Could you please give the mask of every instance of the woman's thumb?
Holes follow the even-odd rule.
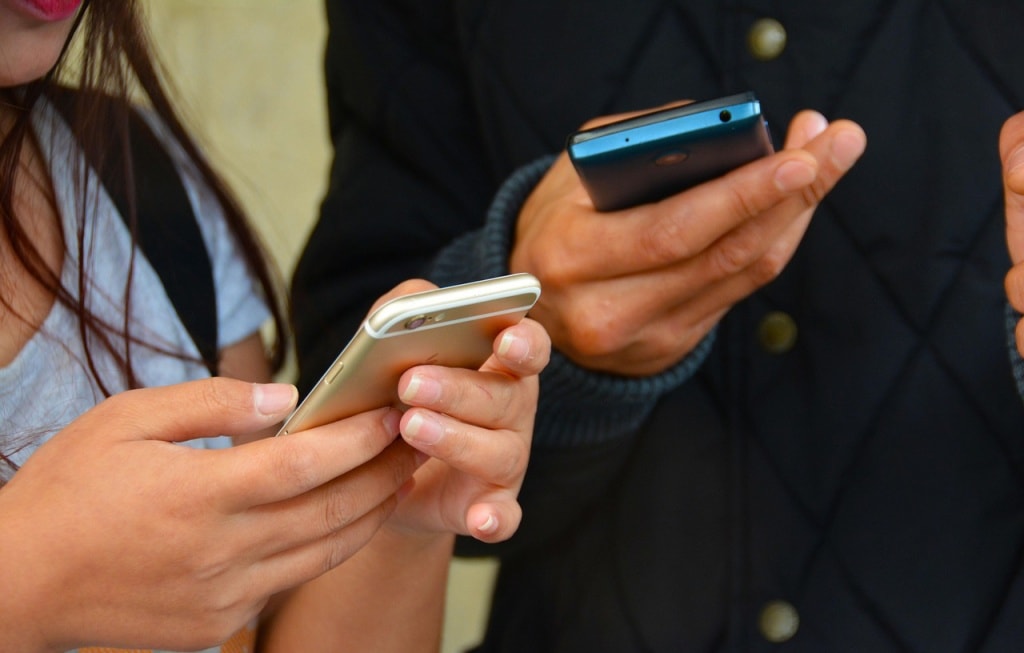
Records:
[[[221,377],[216,377],[167,386],[128,391],[114,396],[99,404],[82,417],[88,420],[96,419],[109,424],[120,424],[127,439],[177,441],[222,435],[241,435],[269,427],[283,420],[294,407],[298,397],[296,388],[288,384],[257,384]]]

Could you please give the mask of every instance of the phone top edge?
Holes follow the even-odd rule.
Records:
[[[670,124],[676,121],[691,121],[698,120],[702,117],[708,126],[720,124],[719,115],[724,109],[733,114],[731,122],[739,122],[753,118],[761,118],[761,105],[752,91],[711,100],[698,102],[653,111],[589,129],[580,130],[569,135],[567,143],[570,153],[582,144],[632,130],[641,130],[652,125]]]
[[[467,300],[494,301],[524,296],[521,305],[493,313],[498,314],[532,307],[540,297],[541,292],[540,283],[534,276],[527,273],[517,273],[504,276],[449,286],[395,298],[382,305],[371,314],[365,322],[366,329],[372,334],[378,337],[396,325],[425,312],[441,312],[462,306]]]
[[[535,300],[529,293],[515,293],[505,296],[493,298],[502,299],[520,296],[529,299],[520,304],[500,310],[483,313],[478,313],[459,318],[416,327],[416,330],[427,331],[461,323],[476,321],[511,314],[520,313],[525,309],[533,306]],[[367,334],[375,338],[382,339],[397,337],[401,337],[404,333],[392,331],[393,327],[406,321],[414,314],[418,314],[421,312],[414,312],[413,314],[407,313],[396,319],[385,324],[383,329],[377,331],[370,323],[366,325]],[[437,308],[443,312],[446,308]]]

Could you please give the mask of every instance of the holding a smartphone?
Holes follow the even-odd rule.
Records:
[[[401,374],[415,365],[432,364],[476,369],[482,365],[492,353],[494,340],[501,331],[523,319],[539,298],[540,283],[530,274],[513,274],[500,277],[406,295],[390,300],[373,311],[307,396],[282,426],[278,435],[311,428],[378,407],[398,404],[397,387]]]
[[[724,174],[737,167],[773,152],[774,148],[758,100],[749,92],[666,109],[571,134],[567,144],[569,156],[597,209],[603,211],[612,211],[659,200]]]

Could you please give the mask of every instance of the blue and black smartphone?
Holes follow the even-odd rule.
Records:
[[[665,109],[571,134],[567,144],[568,153],[596,208],[602,211],[612,211],[660,200],[700,183],[710,180],[774,151],[770,135],[758,101],[752,92]]]

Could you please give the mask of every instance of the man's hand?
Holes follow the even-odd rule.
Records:
[[[867,139],[858,125],[842,120],[829,125],[821,115],[806,110],[793,119],[784,150],[662,201],[611,213],[597,213],[564,153],[527,200],[520,214],[510,265],[512,272],[530,272],[540,279],[545,291],[531,315],[547,328],[556,347],[580,366],[621,375],[647,375],[661,372],[678,362],[717,324],[730,307],[776,277],[790,260],[808,225],[814,209],[863,152]]]

